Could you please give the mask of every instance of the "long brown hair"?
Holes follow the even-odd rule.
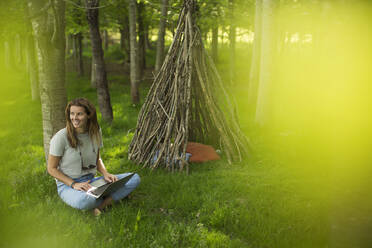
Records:
[[[90,137],[92,141],[96,141],[98,145],[101,143],[101,136],[99,132],[100,128],[97,119],[97,115],[95,106],[89,101],[85,98],[77,98],[70,101],[67,105],[65,111],[66,126],[67,132],[67,137],[71,147],[75,148],[79,145],[79,141],[77,137],[77,133],[71,121],[70,116],[70,110],[71,106],[75,106],[84,107],[85,111],[88,116],[87,123],[87,129]]]

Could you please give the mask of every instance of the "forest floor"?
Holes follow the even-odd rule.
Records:
[[[141,184],[133,193],[133,198],[117,203],[111,210],[96,218],[89,211],[84,212],[73,209],[63,203],[58,197],[54,180],[46,172],[43,150],[40,103],[31,101],[29,86],[25,74],[19,73],[1,79],[8,82],[1,85],[0,153],[1,157],[0,206],[0,247],[182,247],[328,247],[330,236],[329,214],[330,208],[329,191],[324,188],[326,176],[315,175],[310,171],[297,170],[260,150],[259,141],[255,141],[257,146],[256,155],[242,162],[229,165],[224,158],[220,161],[201,164],[191,164],[189,176],[184,173],[171,173],[162,169],[155,170],[141,169],[127,159],[127,151],[136,123],[139,107],[132,107],[130,103],[130,86],[125,74],[113,73],[109,74],[111,98],[114,114],[114,122],[110,127],[100,121],[103,132],[104,146],[102,153],[103,161],[110,172],[117,173],[127,172],[137,170],[142,179]],[[70,72],[67,76],[68,99],[80,96],[89,98],[96,104],[96,92],[91,87],[87,76],[80,78]],[[143,99],[150,85],[144,82],[140,90]]]

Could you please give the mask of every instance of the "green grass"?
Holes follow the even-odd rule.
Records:
[[[173,174],[161,169],[153,171],[140,168],[127,159],[127,150],[133,134],[139,109],[130,106],[130,86],[126,77],[118,75],[109,75],[111,98],[114,114],[114,122],[110,127],[100,120],[104,138],[103,161],[110,172],[117,173],[137,170],[143,181],[133,194],[133,199],[120,202],[109,211],[98,218],[93,217],[90,212],[82,212],[67,206],[58,198],[54,181],[45,171],[45,164],[43,151],[40,103],[31,101],[30,92],[26,77],[23,73],[1,73],[1,91],[0,150],[2,163],[0,169],[1,176],[0,211],[0,247],[265,247],[329,247],[329,190],[325,189],[327,177],[318,172],[297,169],[308,166],[298,161],[290,166],[265,150],[257,134],[248,131],[249,128],[242,114],[242,127],[251,137],[256,149],[256,155],[240,163],[229,165],[225,159],[219,161],[202,164],[192,164],[189,175],[182,173]],[[80,96],[90,98],[96,105],[96,94],[87,77],[79,78],[72,73],[68,73],[67,80],[68,99]],[[143,97],[148,90],[150,85],[143,83],[140,90]],[[244,95],[238,86],[237,102],[244,101]]]
[[[297,176],[279,163],[264,157],[248,160],[238,164],[228,165],[224,159],[217,162],[191,165],[190,174],[180,173],[173,174],[163,170],[151,171],[147,169],[138,169],[143,182],[133,194],[133,199],[121,202],[97,219],[88,212],[82,212],[68,207],[58,198],[54,181],[45,171],[45,163],[43,157],[40,103],[31,101],[25,77],[22,75],[11,78],[12,84],[6,84],[2,96],[1,106],[4,111],[1,120],[1,156],[2,160],[1,173],[4,177],[0,186],[8,188],[2,191],[1,208],[0,247],[7,247],[159,247],[315,247],[323,247],[327,242],[327,208],[321,203],[326,197],[325,193],[315,198],[304,189],[298,189],[302,184]],[[104,138],[103,160],[110,171],[116,173],[135,170],[139,168],[127,159],[127,151],[139,109],[130,106],[129,85],[114,79],[110,85],[115,122],[110,127],[102,123]],[[67,79],[68,99],[83,95],[96,103],[95,91],[89,87],[89,80],[69,74]],[[140,90],[145,93],[149,86],[145,85]]]

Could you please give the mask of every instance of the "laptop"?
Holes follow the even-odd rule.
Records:
[[[104,196],[109,195],[126,184],[132,177],[135,173],[131,173],[126,176],[116,181],[111,183],[104,180],[104,178],[95,181],[89,184],[92,186],[86,193],[96,198],[99,198]]]

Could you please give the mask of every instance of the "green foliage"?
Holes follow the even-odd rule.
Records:
[[[254,8],[254,1],[250,0],[236,0],[232,1],[234,6],[229,5],[230,0],[210,0],[206,1],[198,1],[198,11],[197,15],[198,19],[198,24],[202,31],[202,33],[208,33],[211,29],[217,25],[219,27],[223,30],[229,27],[232,21],[233,21],[236,27],[246,29],[251,29],[253,24]]]
[[[66,13],[65,17],[66,23],[66,29],[65,27],[66,34],[76,34],[81,32],[82,33],[88,33],[89,29],[88,24],[86,18],[86,11],[84,8],[85,4],[85,0],[73,0],[71,1],[66,1]]]
[[[125,23],[125,19],[128,15],[127,1],[125,0],[103,0],[105,1],[100,1],[100,5],[101,7],[99,11],[100,19],[100,25],[102,29],[109,29],[113,30],[118,31],[119,28],[122,28],[123,24],[124,21]]]
[[[26,29],[25,21],[25,13],[24,8],[26,5],[25,1],[21,0],[15,0],[11,1],[0,1],[0,40],[6,37],[11,37],[16,34],[25,33]]]

